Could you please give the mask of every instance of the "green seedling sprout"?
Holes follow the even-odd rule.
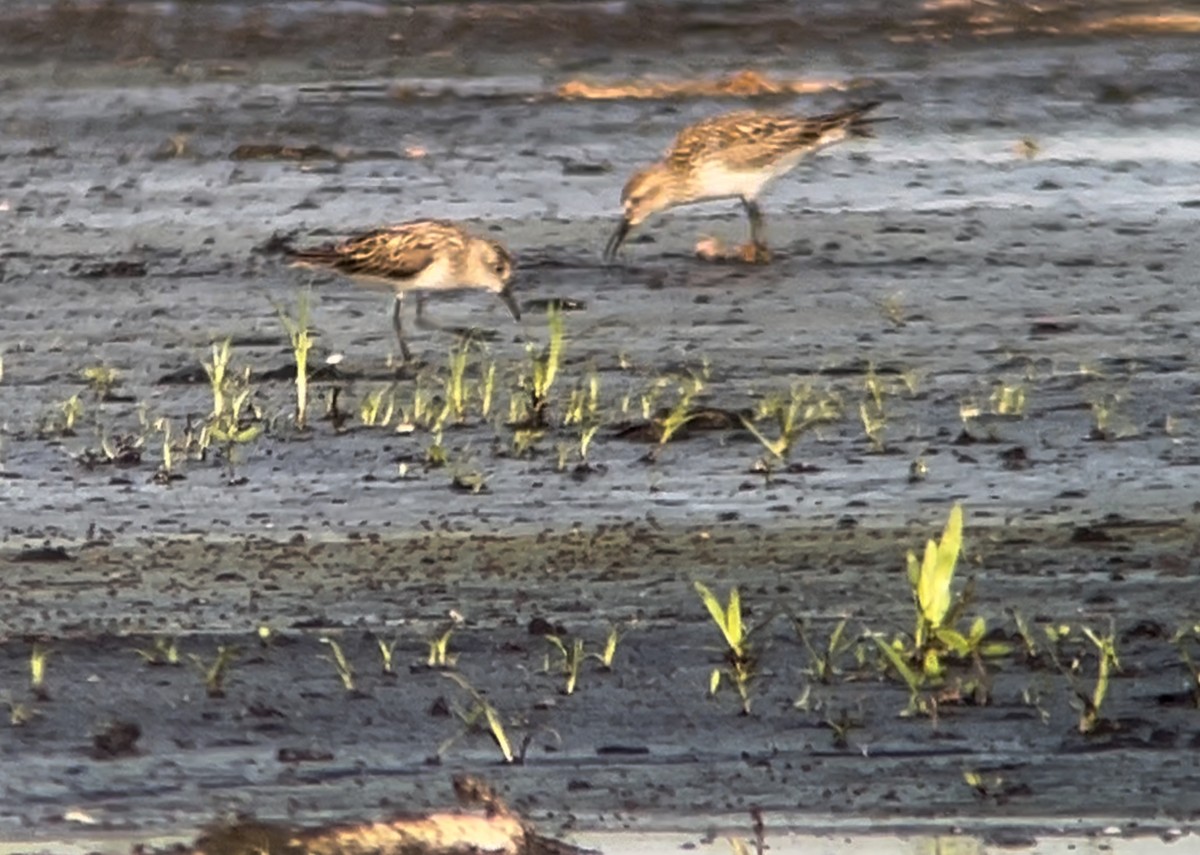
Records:
[[[219,645],[214,659],[210,664],[206,664],[201,656],[190,654],[191,661],[197,666],[204,680],[206,695],[210,698],[225,698],[225,684],[234,662],[240,653],[235,646]]]
[[[1200,668],[1197,664],[1191,650],[1191,645],[1195,640],[1200,639],[1200,624],[1179,631],[1173,636],[1172,641],[1176,648],[1180,658],[1189,675],[1188,684],[1194,706],[1200,709]]]
[[[46,645],[39,642],[33,644],[30,655],[30,688],[33,695],[37,700],[44,701],[49,699],[49,694],[45,684],[46,671],[50,650]]]
[[[841,750],[849,748],[849,738],[850,732],[863,726],[861,721],[851,716],[848,710],[842,708],[837,717],[829,716],[824,721],[825,726],[831,730],[833,735],[832,740],[834,748]]]
[[[457,713],[463,724],[463,730],[439,746],[438,755],[444,754],[454,742],[477,727],[481,720],[486,723],[488,731],[506,763],[513,764],[523,761],[523,757],[519,758],[514,751],[512,743],[508,736],[501,717],[494,707],[461,675],[447,672],[446,677],[452,680],[470,695],[474,705],[469,711]]]
[[[735,587],[730,589],[728,605],[723,606],[719,598],[704,584],[695,581],[694,586],[714,623],[721,633],[726,645],[726,668],[716,668],[710,673],[709,694],[714,695],[720,688],[723,677],[728,677],[741,701],[741,714],[749,715],[751,702],[748,691],[756,673],[757,657],[751,646],[749,638],[751,633],[746,630],[743,620],[739,590]]]
[[[258,639],[260,647],[265,649],[271,646],[275,638],[275,632],[269,624],[263,623],[258,626],[256,630],[256,635]]]
[[[151,648],[135,648],[135,652],[139,655],[147,666],[162,667],[166,666],[175,667],[181,664],[177,640],[173,638],[160,636],[154,638]]]
[[[10,726],[15,727],[22,727],[27,724],[40,715],[39,711],[25,704],[6,698],[5,703],[9,710],[9,718]]]
[[[785,462],[789,459],[791,451],[799,437],[815,426],[841,418],[841,404],[835,396],[816,394],[809,386],[794,384],[788,396],[772,395],[763,400],[757,408],[756,419],[768,419],[774,421],[778,430],[777,439],[770,439],[758,429],[754,421],[742,416],[742,424],[764,447],[774,461]],[[770,461],[764,460],[759,463],[765,471],[770,471]]]
[[[494,399],[497,368],[495,361],[489,361],[484,371],[482,380],[479,386],[481,417],[485,420],[490,417]]]
[[[388,676],[396,676],[394,665],[394,652],[397,645],[397,638],[387,642],[381,638],[376,638],[376,642],[381,656],[381,670],[383,675]]]
[[[366,394],[359,402],[359,418],[365,427],[385,427],[390,423],[395,407],[395,395],[394,388],[390,385],[383,385]]]
[[[886,391],[884,383],[875,370],[873,363],[869,363],[864,379],[864,388],[878,411],[882,414],[884,407],[884,396]]]
[[[557,307],[551,307],[547,313],[549,336],[547,346],[539,353],[531,342],[527,347],[527,352],[531,361],[531,377],[526,386],[529,397],[529,407],[526,418],[522,420],[531,425],[544,425],[546,420],[545,411],[549,401],[549,394],[560,369],[565,340],[564,325],[561,312]]]
[[[553,635],[547,635],[545,639],[555,647],[562,656],[561,671],[565,677],[564,694],[569,696],[573,694],[577,684],[581,665],[585,658],[583,640],[579,638],[573,639],[569,644],[560,637]]]
[[[992,413],[997,415],[1018,417],[1024,415],[1026,406],[1026,390],[1024,386],[1017,384],[1012,385],[1002,382],[996,386],[991,395],[989,401]]]
[[[1017,628],[1017,634],[1021,640],[1025,656],[1031,660],[1035,659],[1038,655],[1038,647],[1027,621],[1022,614],[1021,614],[1014,609],[1010,611]]]
[[[299,293],[296,305],[296,314],[294,318],[286,312],[283,306],[276,304],[275,309],[289,339],[296,369],[295,383],[297,398],[295,421],[297,428],[302,430],[306,427],[308,396],[308,356],[313,344],[311,323],[311,290],[307,289]]]
[[[794,628],[809,654],[811,662],[810,672],[814,679],[823,684],[829,684],[840,671],[836,663],[840,657],[854,646],[854,640],[845,640],[844,635],[848,622],[848,618],[841,619],[832,631],[823,651],[819,652],[811,641],[803,621],[793,617]]]
[[[1096,682],[1090,694],[1082,690],[1078,685],[1074,685],[1079,715],[1078,730],[1082,734],[1094,733],[1103,721],[1101,713],[1108,690],[1112,671],[1120,671],[1120,663],[1117,655],[1115,633],[1111,628],[1107,635],[1099,636],[1090,627],[1083,627],[1082,632],[1097,649],[1098,657],[1098,672]]]
[[[174,470],[173,450],[171,443],[171,425],[170,420],[164,417],[155,421],[154,428],[162,433],[161,456],[162,460],[158,475],[163,482],[169,482]]]
[[[886,415],[880,399],[866,399],[859,404],[859,413],[865,434],[870,442],[873,450],[877,453],[883,453],[886,449],[884,438],[887,425]]]
[[[347,658],[339,643],[332,638],[322,637],[319,642],[328,646],[333,654],[329,657],[320,657],[333,663],[345,690],[351,693],[356,692],[355,672],[352,664]]]
[[[202,367],[209,379],[213,403],[210,418],[216,420],[225,410],[226,376],[231,359],[232,351],[232,343],[229,337],[220,342],[215,342],[211,344],[212,362],[202,363]]]
[[[901,715],[906,717],[926,712],[927,706],[920,696],[920,692],[925,688],[927,681],[925,672],[910,667],[902,644],[887,641],[881,634],[872,633],[870,637],[874,640],[883,655],[909,689],[909,700],[908,705]]]
[[[455,423],[460,424],[466,421],[468,393],[465,377],[468,361],[470,342],[468,338],[462,338],[451,350],[449,360],[449,374],[444,386],[445,401],[442,422],[452,416]]]
[[[955,505],[951,512],[940,541],[928,540],[922,561],[918,561],[916,554],[910,550],[907,560],[907,573],[917,610],[914,638],[917,653],[923,658],[923,670],[927,675],[935,677],[941,675],[940,650],[930,642],[942,632],[949,632],[963,603],[962,597],[956,606],[952,590],[952,583],[962,544],[963,513],[960,505]]]
[[[429,668],[443,669],[454,668],[458,656],[448,654],[448,645],[455,630],[462,622],[462,617],[452,611],[451,615],[434,636],[428,641],[429,652],[426,663]]]
[[[65,435],[73,435],[77,420],[82,416],[84,409],[79,394],[74,394],[60,405],[63,418],[61,433]]]
[[[115,369],[101,365],[85,367],[81,373],[82,377],[91,390],[95,399],[101,401],[106,399],[119,380],[119,372]]]
[[[621,635],[618,627],[614,625],[610,627],[609,632],[606,638],[605,645],[601,653],[588,654],[597,659],[602,669],[606,671],[612,671],[615,656]]]

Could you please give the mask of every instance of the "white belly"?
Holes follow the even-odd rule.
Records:
[[[702,198],[742,197],[748,199],[755,199],[766,185],[775,178],[793,169],[808,152],[797,151],[778,160],[763,169],[750,171],[732,170],[715,160],[703,164],[696,172],[697,184],[702,190]]]

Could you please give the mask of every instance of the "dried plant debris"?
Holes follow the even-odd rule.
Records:
[[[376,822],[304,828],[288,824],[245,820],[211,828],[200,837],[189,851],[194,855],[335,855],[340,852],[361,855],[481,855],[488,852],[497,855],[584,855],[591,852],[554,839],[541,836],[510,810],[487,783],[473,776],[463,775],[454,778],[454,789],[460,804],[467,809],[483,809],[483,814],[458,811],[392,819]]]
[[[717,79],[703,80],[636,80],[594,84],[577,80],[569,81],[558,87],[556,94],[563,99],[609,100],[618,99],[653,99],[691,97],[746,97],[815,94],[827,91],[841,91],[850,87],[844,81],[791,79],[772,79],[752,70],[744,70]]]

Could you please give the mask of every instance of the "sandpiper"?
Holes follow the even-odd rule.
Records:
[[[428,292],[461,289],[479,289],[494,293],[501,299],[515,320],[520,320],[520,308],[510,288],[515,259],[499,242],[472,235],[458,224],[446,221],[422,220],[376,229],[350,237],[337,244],[289,252],[292,265],[335,271],[369,285],[387,287],[396,293],[392,321],[404,361],[412,360],[411,352],[404,336],[401,315],[404,295],[410,291],[417,292],[416,322],[422,328],[441,328],[425,318],[424,310]]]
[[[878,101],[851,106],[829,114],[807,117],[743,111],[708,118],[682,129],[661,161],[634,173],[622,191],[623,218],[605,248],[605,260],[611,262],[631,229],[655,213],[694,202],[736,197],[740,199],[749,218],[751,242],[742,254],[745,260],[764,264],[770,257],[763,232],[763,217],[756,198],[771,180],[790,171],[805,157],[824,147],[848,138],[872,136],[872,118],[865,114],[879,105]]]

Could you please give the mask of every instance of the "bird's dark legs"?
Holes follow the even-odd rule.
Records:
[[[411,351],[404,338],[402,323],[403,294],[398,292],[395,296],[394,306],[392,316],[392,322],[393,326],[404,362],[409,362],[412,358]],[[418,302],[418,311],[420,306]]]
[[[426,315],[425,311],[428,295],[420,291],[416,297],[416,323],[419,328],[426,330],[444,330],[443,326]]]
[[[770,260],[770,253],[765,240],[763,217],[761,210],[755,200],[742,197],[742,202],[747,214],[750,226],[750,244],[743,248],[742,256],[747,262],[763,264]]]

